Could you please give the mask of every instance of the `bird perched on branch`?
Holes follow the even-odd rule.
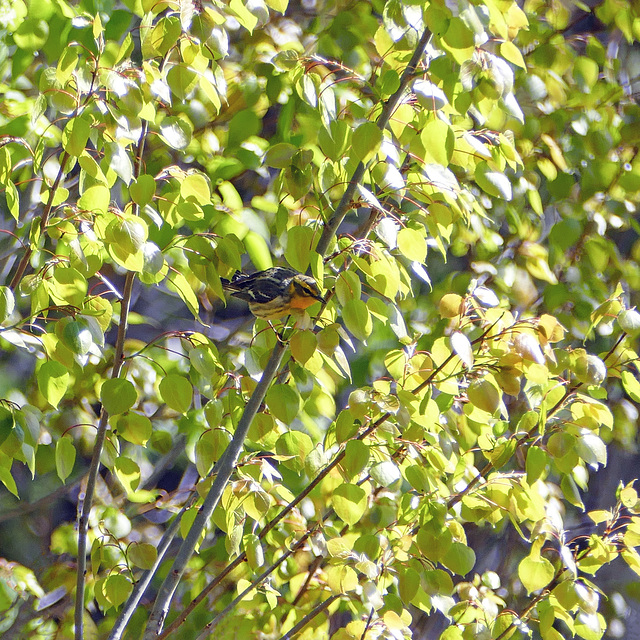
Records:
[[[300,273],[290,268],[274,267],[269,269],[248,275],[237,272],[231,280],[221,279],[223,289],[230,291],[232,295],[248,302],[250,310],[254,316],[270,321],[304,310],[316,301],[324,302],[317,282],[311,277]]]

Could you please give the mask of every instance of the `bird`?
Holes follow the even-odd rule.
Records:
[[[222,287],[233,295],[249,303],[249,309],[254,316],[270,321],[295,313],[299,313],[317,301],[325,302],[315,278],[300,273],[290,268],[280,267],[273,267],[268,269],[247,275],[238,272],[229,280],[221,278]]]

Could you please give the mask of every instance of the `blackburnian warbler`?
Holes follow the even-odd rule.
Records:
[[[248,275],[237,273],[231,280],[221,279],[223,289],[230,291],[232,295],[248,302],[250,311],[257,317],[270,321],[304,310],[316,301],[324,302],[318,285],[312,277],[300,273],[290,268],[274,267],[269,269]]]

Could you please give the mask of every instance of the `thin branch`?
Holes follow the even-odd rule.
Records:
[[[221,612],[213,618],[213,620],[207,624],[202,632],[195,640],[206,640],[211,637],[211,633],[217,626],[235,607],[247,594],[257,587],[288,558],[305,544],[307,539],[316,531],[313,529],[304,534],[300,540],[296,543],[281,556],[261,574]]]
[[[75,623],[75,640],[83,640],[84,635],[83,630],[85,583],[89,521],[89,517],[95,495],[95,491],[100,465],[100,460],[106,436],[109,415],[102,406],[92,458],[87,478],[87,483],[84,500],[80,494],[78,508],[79,512],[78,529],[78,550],[75,611],[74,617]],[[128,272],[125,278],[123,297],[121,302],[120,319],[116,341],[114,361],[111,378],[115,379],[119,376],[123,362],[122,358],[126,333],[130,301],[135,276],[134,272]]]
[[[328,250],[330,244],[350,208],[350,204],[367,168],[372,161],[371,159],[367,165],[361,162],[358,164],[338,205],[335,212],[325,227],[316,249],[319,254],[324,256]],[[431,35],[430,29],[426,28],[423,33],[410,61],[400,77],[400,85],[397,91],[389,98],[376,122],[377,126],[382,130],[386,127],[392,115],[405,93],[407,86],[413,77],[419,63],[422,58]]]
[[[171,569],[160,589],[146,628],[144,636],[144,640],[154,640],[160,633],[173,595],[200,538],[211,517],[234,470],[252,421],[259,409],[281,363],[285,350],[285,345],[278,341],[262,376],[247,404],[231,441],[218,462],[219,468],[213,483],[192,525],[177,554]]]
[[[49,193],[49,198],[41,216],[40,223],[40,234],[44,233],[50,216],[57,190],[65,173],[66,164],[69,158],[69,154],[65,151],[62,155],[58,172]],[[17,288],[28,265],[33,251],[32,245],[27,246],[9,286],[13,291]]]
[[[74,617],[75,629],[74,634],[75,640],[84,640],[84,613],[85,583],[87,560],[87,547],[90,511],[94,501],[96,485],[100,467],[100,460],[106,437],[109,416],[103,405],[101,410],[87,482],[84,500],[80,494],[78,508],[79,515],[78,522],[78,551],[75,606]],[[115,379],[119,377],[124,361],[124,346],[127,330],[135,272],[129,270],[126,275],[122,294],[119,323],[115,344],[114,361],[110,379]],[[135,177],[138,178],[141,168],[147,130],[147,124],[145,120],[136,151],[134,171]],[[137,203],[133,211],[138,212]]]
[[[298,633],[314,618],[330,606],[334,601],[340,597],[339,595],[333,595],[318,605],[298,623],[284,635],[279,640],[289,640]]]

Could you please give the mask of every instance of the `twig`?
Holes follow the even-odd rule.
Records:
[[[338,229],[349,210],[349,206],[354,194],[364,175],[367,167],[371,161],[365,165],[362,161],[358,164],[346,189],[330,221],[326,224],[316,250],[321,255],[325,255],[328,250],[331,241],[336,234]],[[426,28],[423,33],[410,61],[400,77],[400,85],[397,91],[389,98],[375,124],[382,130],[385,128],[403,96],[407,86],[414,75],[417,67],[423,55],[431,35],[430,29]]]
[[[281,342],[277,342],[272,355],[258,384],[248,402],[231,441],[218,462],[219,468],[213,483],[192,525],[177,554],[170,572],[161,586],[144,634],[144,640],[153,640],[159,635],[173,595],[199,540],[201,533],[206,526],[234,470],[252,421],[259,409],[280,365],[286,348]]]
[[[95,489],[100,466],[100,460],[106,436],[109,415],[102,406],[90,467],[87,476],[87,484],[84,499],[80,495],[79,502],[78,537],[78,553],[76,582],[75,621],[75,640],[84,640],[83,627],[87,542],[89,523],[89,517],[95,494]],[[132,288],[135,275],[134,272],[128,272],[125,278],[123,297],[121,304],[120,322],[116,340],[114,361],[111,378],[115,379],[119,376],[123,361],[122,357],[123,353]]]
[[[92,457],[87,479],[87,485],[84,500],[80,495],[78,509],[79,514],[78,523],[78,552],[75,607],[74,615],[75,629],[75,640],[84,640],[84,612],[85,580],[87,557],[87,544],[90,513],[95,494],[95,489],[100,466],[100,460],[106,436],[109,416],[103,405],[101,410]],[[120,316],[115,346],[114,361],[110,379],[115,379],[119,377],[124,361],[124,345],[126,336],[133,285],[135,278],[135,272],[128,271],[125,278],[120,310]],[[134,173],[137,178],[142,166],[142,156],[144,149],[147,130],[147,124],[145,120],[136,151]],[[133,211],[138,212],[138,204]]]
[[[49,193],[49,198],[41,216],[40,225],[40,231],[41,235],[45,231],[53,205],[53,203],[57,190],[64,175],[66,164],[69,158],[69,154],[65,151],[62,155],[59,169],[53,184]],[[9,286],[13,291],[17,288],[28,265],[33,251],[32,245],[27,246]]]
[[[279,640],[289,640],[305,627],[311,620],[331,605],[336,599],[340,597],[339,595],[333,595],[318,605],[298,623],[284,635]]]
[[[213,618],[211,622],[206,625],[202,633],[198,636],[196,640],[206,640],[211,637],[211,633],[217,626],[235,607],[247,594],[258,586],[279,566],[288,558],[305,544],[307,539],[315,532],[315,529],[304,534],[301,539],[297,542],[281,556],[261,574],[221,612]]]

